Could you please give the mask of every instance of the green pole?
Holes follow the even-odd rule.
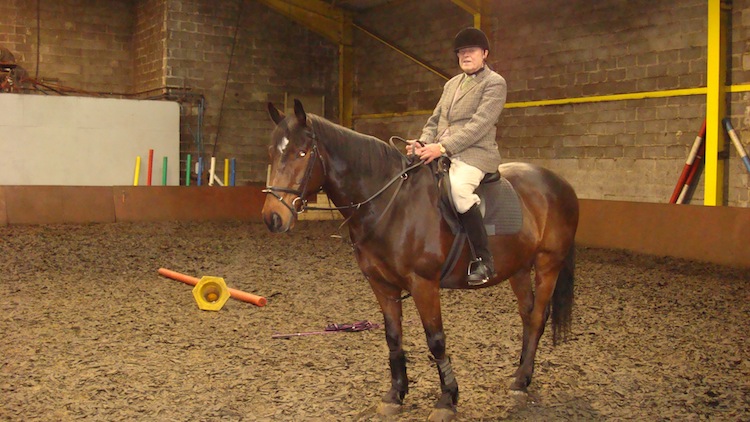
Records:
[[[185,186],[190,186],[191,165],[191,154],[187,154],[187,157],[185,175],[186,180],[185,182]]]
[[[167,185],[167,168],[168,160],[167,156],[163,156],[162,176],[162,185],[165,186]]]

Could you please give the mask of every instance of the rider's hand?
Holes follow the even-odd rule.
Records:
[[[407,156],[408,155],[416,155],[415,149],[417,145],[418,140],[414,139],[410,139],[412,140],[406,140],[407,145],[405,146]]]
[[[416,155],[427,164],[438,158],[442,155],[441,151],[440,144],[435,143],[431,143],[423,146],[417,146],[414,150]]]

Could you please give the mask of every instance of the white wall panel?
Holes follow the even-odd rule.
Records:
[[[146,185],[149,148],[154,150],[152,185],[161,185],[163,156],[168,158],[167,185],[179,185],[179,106],[176,102],[91,98],[85,97],[0,94],[0,185],[36,185],[103,186],[133,185],[136,156],[141,156],[139,185]]]

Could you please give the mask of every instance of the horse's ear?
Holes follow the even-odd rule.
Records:
[[[274,122],[274,123],[278,125],[285,117],[284,113],[279,110],[270,102],[268,104],[268,111],[271,118]]]
[[[303,127],[307,125],[307,116],[302,104],[300,100],[294,98],[294,109],[297,120],[299,126]]]

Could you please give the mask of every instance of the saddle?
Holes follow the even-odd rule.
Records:
[[[523,216],[518,195],[509,181],[498,172],[486,174],[475,192],[481,199],[481,209],[488,237],[498,235],[511,235],[519,232],[523,224]],[[455,237],[441,273],[441,280],[453,270],[463,247],[467,240],[467,236],[459,221],[458,214],[452,199],[449,173],[450,161],[449,157],[442,157],[437,160],[435,173],[440,194],[439,206],[442,215]]]

